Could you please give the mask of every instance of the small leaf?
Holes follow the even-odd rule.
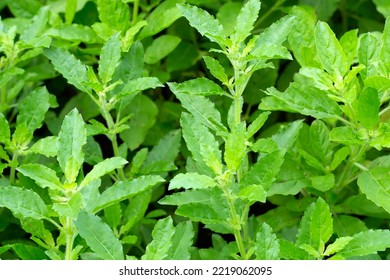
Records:
[[[20,215],[23,217],[28,218],[28,217],[39,220],[43,219],[48,216],[48,210],[44,202],[38,194],[30,190],[11,186],[5,187],[1,186],[0,189],[0,207],[4,207],[9,209],[16,215]]]
[[[236,22],[234,34],[231,37],[234,42],[239,43],[243,42],[251,33],[254,26],[255,21],[257,20],[260,9],[261,4],[259,0],[248,0],[243,7],[237,17]]]
[[[280,259],[279,252],[279,244],[278,239],[275,234],[274,234],[272,229],[267,223],[263,223],[260,228],[256,235],[255,252],[257,261],[258,260],[276,260]]]
[[[347,237],[341,237],[336,239],[335,242],[327,246],[327,247],[324,253],[324,256],[329,256],[334,254],[341,250],[346,246],[347,246],[350,241],[353,240],[353,237],[349,237],[349,236]]]
[[[186,222],[179,223],[175,228],[175,232],[172,238],[171,242],[171,246],[166,259],[173,260],[190,260],[191,256],[191,247],[193,243],[194,235],[195,234],[191,220]]]
[[[302,219],[297,236],[297,244],[299,245],[306,244],[311,246],[318,252],[322,254],[325,245],[331,236],[333,232],[333,225],[332,216],[328,205],[322,198],[318,198],[316,202],[311,204],[306,210]]]
[[[311,177],[311,181],[314,188],[322,192],[325,192],[333,188],[335,184],[335,178],[334,174],[327,174],[327,175]]]
[[[10,130],[9,125],[7,120],[1,112],[0,114],[0,143],[6,143],[10,141]]]
[[[176,175],[170,182],[169,186],[169,190],[182,188],[189,189],[196,189],[211,188],[215,186],[216,186],[216,182],[211,178],[205,175],[201,175],[197,173],[186,173],[184,174],[183,173]]]
[[[123,200],[134,196],[149,189],[155,185],[164,181],[164,179],[159,176],[151,175],[146,176],[142,176],[138,178],[130,180],[122,181],[118,181],[113,185],[102,193],[98,199],[94,208],[94,212],[98,212],[108,206]]]
[[[332,141],[341,143],[347,145],[359,145],[363,142],[358,138],[357,132],[351,127],[344,126],[340,127],[336,127],[332,129],[329,136]]]
[[[80,183],[80,187],[83,187],[89,184],[93,181],[111,172],[116,169],[121,168],[126,164],[129,163],[124,159],[120,157],[112,157],[114,158],[110,158],[106,159],[99,163],[95,165],[89,173],[85,176],[84,180]]]
[[[48,187],[50,189],[54,190],[58,190],[63,187],[62,186],[61,182],[57,176],[55,171],[43,165],[39,164],[35,164],[29,163],[31,164],[25,164],[16,169],[24,175],[34,180],[40,187],[44,188]]]
[[[252,204],[256,202],[265,202],[267,197],[267,193],[261,185],[250,185],[244,187],[239,190],[238,197],[240,198],[249,201],[251,205]]]
[[[381,48],[381,43],[379,39],[374,34],[370,33],[365,33],[367,34],[363,34],[360,38],[359,44],[358,53],[359,62],[367,67],[361,71],[362,77],[364,80],[368,75],[369,77],[369,65],[376,60],[379,56]]]
[[[141,259],[144,260],[161,260],[165,259],[168,255],[171,245],[171,241],[175,233],[175,229],[171,217],[167,217],[158,221],[153,230],[152,235],[153,239],[151,243],[147,245],[145,253]]]
[[[98,70],[99,76],[105,86],[112,78],[121,57],[121,43],[120,36],[119,32],[113,35],[103,46],[101,50]]]
[[[358,185],[361,191],[366,195],[368,199],[372,201],[377,205],[382,207],[390,214],[390,188],[389,190],[390,182],[390,169],[386,167],[375,167],[375,168],[365,171],[358,176]]]
[[[69,184],[75,182],[76,178],[83,163],[84,159],[84,154],[82,148],[86,143],[87,138],[85,125],[82,116],[78,113],[77,109],[74,109],[65,117],[58,136],[58,153],[57,158],[60,166],[64,173]]]
[[[335,75],[339,75],[344,76],[349,69],[349,65],[347,59],[341,46],[335,35],[327,23],[319,21],[316,26],[315,33],[315,40],[317,49],[317,53],[322,65],[327,72],[335,77]]]
[[[200,34],[221,45],[226,45],[227,40],[222,26],[215,18],[206,11],[199,8],[195,6],[192,6],[188,4],[179,4],[178,7],[181,11],[184,17],[189,21],[190,25],[196,29]]]
[[[359,30],[355,29],[347,32],[340,38],[340,44],[346,56],[349,65],[353,64],[355,57],[356,59],[357,54],[358,42],[359,44],[358,35],[358,31]]]
[[[32,153],[36,153],[44,155],[48,157],[53,157],[57,156],[58,150],[58,137],[54,136],[49,136],[40,139],[32,145],[28,151],[28,152]]]
[[[390,247],[390,230],[371,230],[367,231],[358,233],[352,237],[353,239],[342,249],[337,254],[343,257],[347,257],[364,256],[377,253],[379,251],[383,251]]]
[[[111,30],[116,31],[121,31],[126,30],[129,24],[130,13],[128,5],[121,1],[114,1],[98,0],[96,3],[99,14],[99,18],[103,24],[104,23],[109,26]]]
[[[248,126],[247,133],[247,139],[251,138],[254,134],[258,132],[264,124],[268,118],[268,117],[270,114],[270,112],[262,112],[262,113],[258,115],[254,121]]]
[[[223,67],[222,66],[219,62],[219,61],[209,56],[204,56],[203,59],[205,63],[207,68],[209,69],[211,74],[220,81],[224,84],[227,84],[228,82],[228,78]]]
[[[83,201],[82,199],[82,195],[78,193],[74,194],[69,200],[63,202],[59,202],[53,203],[53,204],[52,208],[57,212],[60,217],[69,217],[76,220],[82,206]]]
[[[245,124],[241,122],[239,126],[233,127],[232,131],[228,135],[226,139],[225,146],[225,150],[224,159],[228,167],[232,171],[237,171],[240,166],[242,161],[246,154],[246,137]]]
[[[388,17],[385,22],[385,25],[382,36],[382,47],[380,51],[380,59],[383,63],[386,68],[388,74],[389,72],[390,74],[390,65],[389,67],[390,61],[390,46],[389,48],[390,40],[390,20]]]
[[[97,216],[81,211],[78,216],[77,220],[75,222],[76,227],[81,237],[84,238],[88,245],[96,255],[100,258],[104,260],[124,260],[123,248],[119,240],[115,236],[110,227],[106,224]]]

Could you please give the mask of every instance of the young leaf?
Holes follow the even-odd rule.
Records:
[[[118,31],[122,31],[126,30],[129,24],[130,13],[128,5],[121,1],[112,1],[98,0],[96,3],[100,21],[110,27],[111,30]]]
[[[44,49],[44,54],[50,59],[55,69],[59,72],[66,78],[69,83],[73,85],[78,89],[84,92],[90,92],[90,87],[85,85],[88,81],[87,70],[86,66],[81,63],[73,54],[66,50],[56,48]]]
[[[183,173],[176,175],[170,182],[169,186],[169,190],[181,188],[190,189],[196,189],[211,188],[216,186],[216,182],[211,178],[205,175],[201,175],[197,173],[186,173],[184,174]]]
[[[264,98],[259,108],[263,110],[280,110],[292,112],[296,112],[316,118],[321,119],[340,117],[342,113],[338,104],[327,96],[325,92],[311,86],[301,85],[297,83],[292,83],[286,91],[282,93],[273,88],[271,88],[266,92],[269,97]]]
[[[121,45],[120,36],[119,32],[113,35],[103,46],[101,50],[99,62],[99,66],[98,70],[99,76],[104,85],[107,85],[112,78],[120,59],[121,55]]]
[[[379,123],[379,116],[380,102],[377,90],[370,88],[364,88],[359,95],[357,113],[357,119],[361,124],[365,128],[371,130],[377,127]]]
[[[52,205],[53,210],[57,212],[60,217],[69,217],[76,220],[79,213],[83,203],[83,199],[81,194],[80,193],[76,193],[68,200],[63,202],[59,202],[53,203],[53,207]]]
[[[264,124],[268,118],[270,112],[262,112],[262,113],[258,115],[254,121],[248,126],[246,138],[249,139],[256,133],[257,133]]]
[[[82,165],[84,161],[84,154],[82,150],[83,147],[86,143],[87,138],[85,125],[82,116],[79,114],[77,109],[73,109],[64,119],[58,137],[58,152],[57,159],[61,168],[64,173],[69,184],[75,182],[77,176]]]
[[[358,31],[359,30],[355,29],[347,32],[340,38],[340,44],[346,56],[349,65],[352,65],[356,56],[357,56],[357,50],[359,41],[358,36]]]
[[[389,168],[385,167],[375,167],[375,168],[365,171],[358,176],[358,185],[361,191],[366,195],[368,199],[372,201],[377,205],[382,207],[390,214],[390,190],[388,187],[390,184]]]
[[[385,24],[382,37],[382,47],[380,51],[380,59],[386,67],[387,73],[390,73],[390,65],[389,67],[390,61],[390,45],[389,47],[390,41],[390,18],[387,18]]]
[[[299,230],[297,236],[297,244],[300,245],[305,244],[309,245],[322,255],[325,245],[331,236],[333,232],[333,225],[332,216],[328,205],[322,198],[318,198],[316,202],[311,204],[306,210],[302,219]]]
[[[368,75],[369,77],[369,67],[372,62],[376,61],[376,59],[380,57],[379,56],[381,48],[381,43],[380,41],[374,34],[370,33],[366,33],[361,36],[360,39],[358,51],[358,55],[359,61],[360,63],[366,66],[366,68],[361,71],[362,78],[365,79]]]
[[[123,250],[122,245],[118,239],[115,236],[110,227],[106,224],[97,216],[81,211],[78,216],[77,220],[75,222],[76,227],[81,237],[84,238],[88,245],[96,255],[100,258],[104,260],[123,260],[124,258]]]
[[[145,254],[142,256],[142,260],[162,260],[169,256],[168,255],[171,245],[173,237],[175,233],[175,229],[171,217],[166,217],[166,218],[159,220],[155,226],[152,233],[153,241],[147,245]]]
[[[171,243],[172,244],[169,250],[167,259],[172,260],[190,260],[191,256],[191,246],[192,246],[195,233],[193,227],[191,220],[186,222],[179,223],[175,228],[175,232],[172,238]]]
[[[211,74],[220,81],[224,84],[227,84],[228,82],[228,78],[223,67],[222,66],[219,62],[219,61],[209,56],[204,56],[203,59],[205,63],[207,68],[209,69]]]
[[[36,142],[29,148],[28,152],[32,153],[36,153],[44,155],[48,157],[54,157],[57,155],[58,151],[58,137],[54,136],[48,136],[40,139]]]
[[[29,163],[31,164],[25,164],[16,169],[24,175],[34,180],[40,187],[44,188],[48,187],[49,189],[56,190],[61,189],[62,185],[58,177],[57,176],[55,171],[43,165],[39,164],[35,164]]]
[[[390,230],[371,230],[367,231],[358,233],[352,237],[353,239],[342,249],[337,254],[343,257],[349,257],[364,256],[377,253],[379,251],[383,251],[390,247]]]
[[[289,241],[284,239],[280,239],[279,241],[280,245],[280,256],[282,259],[291,260],[308,260],[312,259],[308,253],[304,250],[298,247],[293,243]]]
[[[315,33],[315,39],[317,51],[318,56],[321,63],[325,70],[330,74],[334,76],[335,74],[339,75],[344,76],[349,69],[349,65],[343,50],[340,44],[335,35],[327,23],[319,21],[316,26]]]
[[[327,247],[324,253],[324,256],[329,256],[336,253],[344,248],[353,238],[354,237],[341,237],[335,240],[336,241],[328,246]]]
[[[237,17],[236,22],[234,34],[231,37],[234,42],[239,43],[243,42],[251,33],[254,26],[255,21],[257,20],[260,9],[261,4],[259,0],[249,0],[243,7]]]
[[[196,29],[202,36],[206,36],[208,38],[212,41],[217,43],[222,46],[227,46],[227,39],[224,32],[222,25],[211,15],[206,11],[199,8],[195,6],[192,6],[188,4],[179,4],[178,7],[182,13],[184,17],[188,20],[190,25]]]
[[[49,98],[49,93],[45,87],[41,87],[33,91],[22,100],[19,106],[19,113],[17,117],[17,125],[25,123],[29,132],[33,133],[34,131],[42,126],[42,122],[44,121],[46,113],[50,107]],[[39,104],[39,106],[36,105]]]
[[[31,218],[39,220],[43,219],[48,216],[48,210],[45,203],[40,196],[36,193],[30,190],[17,187],[10,186],[6,187],[0,186],[0,207],[4,207],[9,209],[16,215],[20,215],[25,218]]]
[[[93,181],[109,173],[118,168],[122,168],[127,162],[128,161],[120,157],[114,157],[112,158],[106,159],[103,161],[94,166],[92,170],[85,176],[84,180],[80,183],[80,187],[83,187],[89,184]]]
[[[279,242],[277,237],[273,232],[272,228],[266,223],[263,223],[260,228],[256,235],[255,252],[257,261],[258,260],[276,260],[280,259],[279,252]]]
[[[113,185],[109,188],[104,191],[100,196],[97,201],[93,212],[97,212],[103,209],[108,206],[123,200],[134,196],[149,189],[155,185],[165,180],[159,176],[149,175],[147,176],[142,176],[138,178],[130,180],[122,181],[118,181]]]

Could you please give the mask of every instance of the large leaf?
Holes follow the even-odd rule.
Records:
[[[18,187],[10,186],[6,187],[0,186],[0,207],[4,207],[9,209],[16,215],[20,215],[26,218],[31,218],[40,220],[48,216],[48,210],[44,202],[39,195],[32,191]]]
[[[74,85],[76,88],[84,92],[89,92],[90,88],[84,84],[88,81],[87,70],[86,66],[81,63],[75,56],[68,51],[63,49],[55,48],[51,48],[49,49],[45,49],[44,53],[51,61],[54,66],[54,68],[64,76],[70,84]]]
[[[380,102],[377,90],[370,88],[364,88],[359,96],[358,103],[357,118],[364,128],[371,130],[375,129],[379,122],[379,116]]]
[[[26,164],[19,167],[17,170],[24,175],[34,180],[40,187],[45,188],[47,187],[53,190],[57,190],[61,188],[62,186],[61,182],[57,176],[55,171],[43,165],[39,164],[35,164],[29,163],[31,164]]]
[[[231,37],[234,42],[239,43],[243,42],[251,33],[254,26],[254,24],[257,19],[261,4],[259,0],[249,0],[243,7],[237,17],[236,22],[234,34]]]
[[[99,62],[99,66],[98,70],[99,76],[105,86],[112,78],[120,59],[121,55],[121,47],[120,34],[116,32],[103,46],[101,50]]]
[[[192,247],[195,232],[191,221],[186,221],[188,222],[183,222],[179,224],[175,227],[175,232],[172,238],[171,243],[172,244],[169,251],[167,259],[174,260],[190,260],[191,256],[191,245]]]
[[[277,110],[301,113],[301,114],[308,115],[320,119],[333,118],[341,116],[342,113],[337,103],[329,98],[326,93],[314,87],[292,83],[284,93],[280,92],[273,88],[268,89],[267,94],[269,97],[264,98],[259,108],[263,110]]]
[[[390,183],[389,168],[385,167],[375,167],[375,168],[365,171],[358,176],[358,184],[361,191],[366,195],[368,199],[372,201],[377,205],[384,208],[390,214],[390,187],[389,189]]]
[[[165,181],[160,176],[150,175],[148,176],[142,176],[138,178],[124,181],[119,181],[109,188],[103,192],[97,201],[94,210],[96,212],[108,206],[123,200],[134,196],[140,193],[149,189],[158,183]]]
[[[311,204],[306,210],[302,219],[299,230],[297,236],[297,244],[302,245],[306,244],[310,246],[319,253],[322,253],[325,245],[331,236],[333,232],[333,225],[332,216],[329,207],[325,201],[320,197],[316,202]]]
[[[280,259],[279,252],[279,243],[278,239],[274,233],[273,233],[272,229],[267,223],[263,223],[260,228],[256,235],[256,239],[255,248],[256,259],[261,260],[276,260]]]
[[[169,188],[170,190],[173,189],[183,188],[188,189],[197,189],[210,188],[216,186],[216,182],[211,178],[205,175],[203,175],[196,173],[181,173],[177,175],[170,181]]]
[[[99,0],[96,2],[100,21],[110,27],[111,30],[118,31],[126,30],[129,24],[130,12],[127,4],[122,1],[113,1]]]
[[[211,15],[206,11],[199,8],[195,6],[192,6],[188,4],[180,4],[178,6],[182,13],[185,18],[189,21],[190,25],[196,29],[200,34],[221,45],[226,45],[226,37],[222,25]]]
[[[201,95],[205,96],[214,95],[222,95],[226,94],[224,90],[218,85],[214,82],[206,78],[199,78],[195,79],[189,80],[179,84],[173,83],[168,83],[171,90],[175,93],[181,93],[193,95]],[[205,61],[209,61],[209,65],[214,60],[210,57],[204,57]],[[220,72],[223,68],[219,70]]]
[[[370,231],[361,232],[354,235],[347,245],[337,253],[344,257],[367,256],[365,255],[374,254],[379,251],[383,251],[390,247],[390,230],[368,230]]]
[[[175,229],[173,225],[172,217],[166,217],[166,218],[159,220],[155,226],[152,233],[152,237],[153,239],[151,243],[147,245],[145,253],[142,257],[142,260],[161,260],[165,259],[168,255],[171,245],[171,241],[175,233]]]
[[[349,65],[343,50],[340,44],[335,35],[327,23],[319,21],[317,24],[315,31],[315,41],[317,49],[317,54],[320,60],[322,65],[327,72],[332,75],[339,75],[344,76],[349,69]]]
[[[83,163],[84,159],[84,154],[82,150],[83,147],[86,143],[87,138],[87,134],[84,122],[82,116],[78,113],[77,109],[74,109],[65,117],[58,136],[58,152],[57,159],[61,168],[64,173],[69,184],[75,182],[76,178]]]
[[[80,212],[76,221],[75,222],[76,227],[81,237],[84,238],[88,245],[96,255],[100,258],[104,260],[124,260],[123,248],[121,243],[115,236],[113,232],[109,226],[102,221],[100,217],[82,211]]]

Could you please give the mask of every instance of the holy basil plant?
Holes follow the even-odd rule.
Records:
[[[0,3],[0,255],[4,259],[101,260],[195,260],[226,259],[251,260],[390,259],[390,110],[390,18],[390,14],[383,1],[368,1],[352,6],[344,5],[345,1],[259,0],[237,1],[175,0],[159,1],[90,0],[28,1],[20,0]]]

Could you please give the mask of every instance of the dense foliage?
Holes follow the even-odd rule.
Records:
[[[218,0],[5,0],[0,5],[0,259],[141,259],[145,260],[182,259],[390,259],[390,17],[390,6],[387,0],[258,0],[239,1]]]

